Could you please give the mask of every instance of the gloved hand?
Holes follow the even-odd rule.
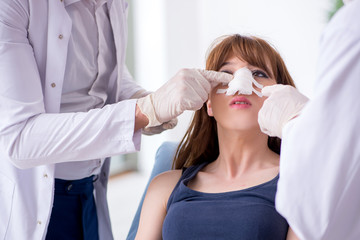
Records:
[[[143,114],[145,114],[149,120],[147,127],[157,126],[178,116],[186,110],[197,110],[201,108],[204,102],[208,99],[208,95],[213,87],[221,83],[227,84],[233,77],[232,75],[225,73],[204,70],[192,69],[184,69],[179,71],[176,75],[156,91],[142,98],[138,99],[137,104]]]
[[[176,126],[178,121],[177,118],[174,118],[167,122],[160,124],[162,125],[151,127],[146,127],[142,129],[142,134],[147,135],[153,135],[162,133],[163,131],[171,129],[175,127]],[[144,89],[142,89],[138,91],[135,94],[130,97],[130,99],[136,99],[147,96],[148,95],[152,93],[153,92],[147,91]]]
[[[285,125],[292,119],[299,115],[301,111],[308,101],[309,99],[298,91],[297,89],[289,85],[284,85],[279,84],[275,85],[269,86],[263,88],[262,91],[263,96],[269,97],[264,101],[264,103],[258,114],[258,122],[260,126],[262,132],[268,135],[273,137],[275,136],[281,138],[282,136],[282,130]]]
[[[159,134],[166,130],[172,129],[177,125],[178,121],[178,119],[176,118],[172,119],[171,120],[161,124],[161,125],[150,127],[146,127],[142,129],[142,134],[150,136],[152,135]]]

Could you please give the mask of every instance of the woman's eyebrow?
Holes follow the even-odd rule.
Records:
[[[261,67],[250,65],[249,64],[248,68],[252,68],[256,69],[261,70],[268,74],[268,71],[265,69]]]
[[[221,66],[220,68],[225,66],[228,65],[232,65],[234,63],[230,62],[224,62]]]

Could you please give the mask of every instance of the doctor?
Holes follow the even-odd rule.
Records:
[[[106,191],[109,169],[109,161],[106,157],[139,150],[141,129],[145,127],[148,133],[157,132],[173,127],[176,123],[174,119],[185,110],[194,110],[200,108],[207,97],[212,85],[230,81],[229,76],[220,73],[195,70],[182,70],[162,87],[150,95],[134,83],[124,63],[127,34],[126,13],[128,4],[123,0],[0,0],[0,7],[0,214],[0,239],[113,239],[106,198]]]
[[[360,81],[360,14],[360,0],[349,1],[344,1],[346,5],[333,17],[323,34],[321,40],[317,82],[314,96],[299,115],[302,107],[306,103],[307,99],[295,90],[278,86],[263,89],[263,93],[269,97],[265,102],[259,114],[259,122],[264,131],[270,135],[282,136],[282,144],[280,166],[280,175],[276,203],[278,211],[284,216],[300,239],[353,240],[360,239],[360,103],[359,99]]]

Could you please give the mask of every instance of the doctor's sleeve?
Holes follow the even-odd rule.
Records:
[[[61,162],[86,160],[106,157],[118,154],[136,151],[140,149],[140,139],[141,131],[134,132],[135,112],[136,100],[123,101],[119,103],[108,105],[101,109],[95,109],[85,113],[45,113],[42,85],[33,49],[28,39],[27,30],[29,23],[28,0],[1,0],[0,5],[0,144],[0,157],[2,161],[8,161],[20,168],[25,168]]]
[[[335,22],[329,25],[321,40],[319,66],[315,94],[300,116],[285,126],[283,135],[280,162],[280,176],[276,200],[276,208],[287,220],[290,226],[301,239],[324,239],[328,240],[349,239],[360,239],[360,131],[360,103],[359,99],[360,83],[360,29],[354,24],[359,22],[360,18],[348,19],[351,13],[342,13]],[[345,23],[336,25],[339,20]],[[359,5],[359,1],[355,2]]]

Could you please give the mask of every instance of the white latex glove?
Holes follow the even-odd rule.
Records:
[[[285,85],[277,84],[278,85],[267,86],[262,89],[263,96],[268,97],[264,102],[264,103],[258,114],[258,122],[260,126],[262,132],[268,135],[273,137],[275,136],[281,138],[282,136],[282,130],[285,125],[292,119],[299,115],[301,111],[309,99],[298,91],[297,89],[289,85]]]
[[[147,135],[152,135],[159,134],[166,130],[172,129],[177,125],[178,121],[178,119],[176,118],[172,119],[171,120],[161,124],[162,125],[150,127],[146,127],[142,129],[142,134]]]
[[[147,135],[152,135],[159,134],[166,130],[173,129],[177,124],[178,120],[179,119],[175,118],[167,122],[160,124],[162,125],[151,127],[146,127],[142,129],[142,134]],[[132,99],[136,99],[147,96],[148,95],[152,93],[153,92],[147,91],[144,89],[140,89],[142,90],[137,91],[134,95],[129,98]]]
[[[186,110],[197,110],[201,108],[204,102],[208,99],[208,95],[213,87],[214,87],[220,83],[227,83],[234,77],[230,74],[212,71],[193,69],[182,69],[174,77],[167,82],[155,92],[150,94],[145,97],[138,99],[137,104],[143,114],[145,114],[149,120],[147,127],[157,126],[178,116]]]

